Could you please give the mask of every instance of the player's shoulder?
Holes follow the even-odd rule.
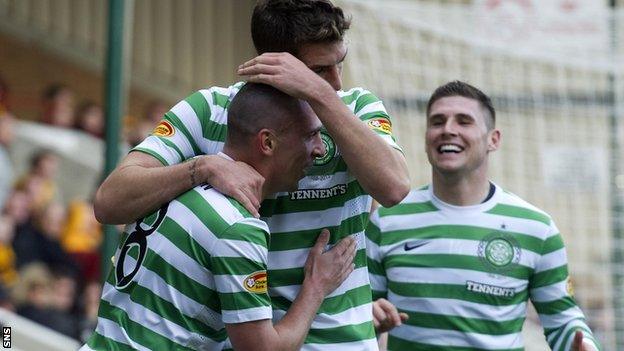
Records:
[[[512,192],[497,186],[499,194],[497,196],[497,205],[489,212],[494,212],[499,214],[522,218],[529,220],[537,221],[545,224],[546,225],[551,225],[553,221],[551,216],[546,212],[538,207],[517,195]]]
[[[245,83],[246,82],[238,82],[226,87],[214,86],[200,89],[196,93],[200,94],[210,104],[223,107],[227,107],[230,101],[234,99],[235,95],[237,94]]]
[[[381,117],[388,119],[387,113],[383,103],[380,98],[366,89],[361,87],[357,87],[347,90],[339,90],[337,93],[345,105],[351,109],[356,116],[363,120],[368,120],[372,118]]]
[[[366,96],[379,100],[379,98],[374,95],[371,91],[365,88],[361,87],[354,87],[347,90],[340,90],[336,92],[342,100],[346,102],[355,101],[362,98]]]
[[[236,200],[220,192],[208,184],[203,184],[192,189],[193,192],[200,196],[204,203],[205,204],[197,204],[200,206],[207,206],[204,211],[208,209],[217,216],[229,226],[240,225],[245,225],[255,227],[261,230],[268,232],[267,224],[263,221],[256,218],[240,203]]]

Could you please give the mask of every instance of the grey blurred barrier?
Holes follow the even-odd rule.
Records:
[[[5,331],[5,327],[10,327],[10,349],[20,351],[38,351],[42,350],[53,351],[65,351],[78,350],[81,345],[75,340],[50,329],[46,327],[31,321],[3,308],[0,308],[0,323],[3,328],[3,343],[7,341]],[[2,347],[6,348],[4,344]]]

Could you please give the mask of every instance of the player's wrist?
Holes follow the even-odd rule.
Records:
[[[211,179],[216,173],[215,169],[217,168],[216,161],[218,156],[214,155],[203,155],[196,158],[196,170],[195,179],[198,183],[194,184],[193,186],[206,182],[210,183]]]
[[[312,105],[317,104],[325,104],[329,103],[333,99],[340,99],[333,88],[327,81],[320,79],[317,84],[310,87],[309,91],[306,95],[306,101]]]
[[[300,292],[301,296],[312,303],[316,303],[320,305],[328,293],[324,287],[323,282],[317,281],[313,278],[308,276],[304,280]]]

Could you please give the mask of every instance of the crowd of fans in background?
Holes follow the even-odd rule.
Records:
[[[95,328],[101,287],[100,255],[99,251],[102,238],[102,228],[94,217],[92,203],[84,200],[62,199],[56,180],[59,164],[59,156],[52,150],[40,149],[31,156],[28,170],[23,174],[16,174],[8,152],[14,139],[15,117],[8,104],[8,88],[0,76],[0,306],[80,341],[85,341]],[[53,84],[43,92],[41,118],[39,122],[62,128],[70,128],[97,138],[104,138],[104,115],[102,107],[93,101],[85,101],[76,106],[75,95],[71,88],[62,84]],[[127,121],[123,139],[130,146],[136,145],[149,134],[167,110],[167,106],[158,100],[148,104],[144,119]]]

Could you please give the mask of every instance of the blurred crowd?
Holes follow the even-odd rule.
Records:
[[[97,311],[101,289],[100,246],[102,239],[102,228],[94,217],[92,203],[84,200],[63,199],[56,181],[60,158],[53,150],[39,149],[31,155],[25,174],[16,174],[8,152],[15,137],[14,129],[17,117],[12,113],[8,100],[8,88],[0,76],[0,306],[80,341],[84,341],[92,332],[97,322]],[[74,91],[64,84],[53,84],[42,92],[40,122],[57,127],[74,129],[79,133],[85,133],[97,138],[104,138],[104,115],[102,107],[93,101],[86,101],[76,104]],[[136,145],[149,134],[167,110],[167,106],[158,100],[147,105],[145,117],[137,120],[129,119],[125,122],[124,139],[129,146]]]

